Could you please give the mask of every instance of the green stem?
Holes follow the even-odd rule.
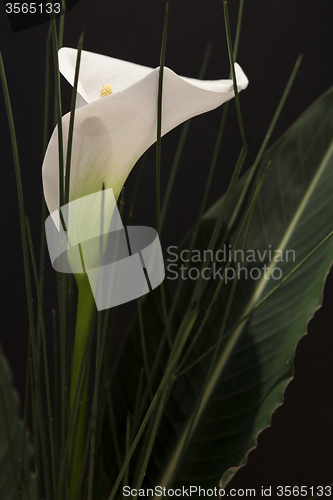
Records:
[[[87,404],[88,398],[88,388],[89,368],[85,371],[85,375],[80,379],[80,368],[89,331],[92,316],[94,309],[94,301],[87,275],[83,274],[75,275],[78,286],[78,301],[76,323],[72,370],[70,385],[70,412],[74,411],[74,424],[71,430],[69,453],[70,456],[73,448],[73,458],[71,470],[70,489],[70,500],[75,498],[84,457],[86,430]],[[79,393],[82,396],[75,402],[75,397],[78,385],[80,385]]]

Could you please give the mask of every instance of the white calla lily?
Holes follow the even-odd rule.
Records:
[[[58,127],[54,130],[45,155],[42,172],[44,192],[46,203],[59,232],[59,246],[66,239],[68,261],[73,272],[82,264],[83,271],[76,275],[79,290],[70,394],[70,408],[79,414],[78,431],[75,440],[73,464],[71,479],[71,498],[75,497],[84,449],[85,419],[87,403],[87,390],[85,389],[80,406],[75,401],[76,390],[80,379],[80,368],[94,306],[94,301],[86,271],[99,267],[100,245],[91,245],[82,251],[81,244],[99,234],[107,234],[117,198],[132,168],[143,153],[157,140],[157,112],[159,68],[154,69],[89,52],[82,51],[78,85],[77,108],[75,114],[70,173],[69,204],[61,209],[63,217],[66,212],[64,229],[67,233],[66,238],[60,230],[59,205],[59,172]],[[192,117],[216,108],[234,96],[233,80],[202,81],[178,76],[171,69],[164,67],[162,103],[162,135]],[[74,82],[77,50],[63,47],[59,52],[59,69],[72,86]],[[247,87],[248,81],[240,66],[235,64],[237,84],[239,92]],[[70,113],[62,118],[64,160],[66,156]],[[90,196],[101,191],[104,184],[102,202],[99,196]],[[81,384],[87,388],[87,374]],[[112,196],[106,196],[113,189]],[[104,237],[103,241],[104,251],[106,241]]]
[[[82,51],[78,87],[77,108],[75,114],[75,118],[71,165],[69,202],[101,190],[103,182],[106,189],[112,188],[117,199],[127,177],[140,156],[156,141],[159,68],[154,69],[94,53]],[[233,84],[232,80],[205,81],[181,77],[165,66],[163,86],[162,121],[162,135],[192,117],[216,108],[234,96]],[[53,131],[45,156],[42,171],[45,200],[51,213],[59,208],[58,128]],[[59,50],[59,70],[73,86],[77,53],[77,49],[63,48]],[[249,81],[239,65],[235,64],[238,91],[245,89]],[[70,113],[62,118],[65,162]],[[89,219],[94,223],[90,207],[90,217],[84,221],[86,225]],[[106,96],[100,98],[101,92]]]

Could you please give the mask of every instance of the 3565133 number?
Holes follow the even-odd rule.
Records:
[[[277,496],[282,497],[280,496],[287,497],[299,497],[297,496],[304,497],[309,495],[313,496],[315,495],[318,497],[331,497],[332,493],[332,486],[318,486],[314,487],[314,486],[309,487],[305,486],[277,486]]]
[[[52,13],[56,14],[60,14],[61,10],[61,3],[50,3],[52,2],[44,3],[40,3],[32,2],[34,3],[27,2],[23,3],[15,2],[7,2],[5,5],[7,15],[8,14],[21,14],[19,13],[28,14],[41,13],[52,14]]]

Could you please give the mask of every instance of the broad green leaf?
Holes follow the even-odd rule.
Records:
[[[0,451],[0,496],[1,500],[37,500],[37,494],[35,477],[30,473],[32,456],[32,449],[27,434],[24,430],[22,423],[19,417],[18,406],[18,398],[16,393],[13,388],[11,375],[9,366],[0,347]],[[25,440],[23,467],[21,467],[22,462],[23,440]]]
[[[284,389],[292,376],[294,351],[298,340],[306,331],[307,322],[320,305],[323,283],[333,258],[333,239],[331,238],[270,298],[246,321],[223,339],[216,365],[209,382],[190,442],[184,450],[181,446],[184,434],[199,396],[212,358],[211,353],[184,374],[170,381],[167,401],[146,474],[145,486],[187,487],[195,485],[205,488],[217,487],[222,476],[231,468],[235,468],[224,476],[222,484],[226,484],[240,465],[244,463],[247,451],[254,447],[257,434],[269,424],[272,411],[282,402]],[[255,208],[243,260],[238,256],[241,271],[226,328],[226,333],[263,298],[333,230],[333,90],[330,90],[309,109],[263,158],[258,176],[262,175],[269,160],[271,164]],[[144,365],[139,325],[136,319],[127,335],[111,384],[111,394],[120,449],[124,455],[124,438],[127,412],[134,414],[140,372]],[[145,335],[146,352],[150,373],[156,358],[163,327],[159,290],[149,294],[142,309]],[[192,363],[216,342],[220,330],[226,304],[232,283],[231,278],[222,290],[202,334],[182,369]],[[223,198],[205,215],[196,247],[202,258],[223,202]],[[170,331],[174,336],[183,318],[196,281],[186,279]],[[106,422],[104,458],[109,475],[114,479],[118,472],[114,456],[107,417]],[[200,304],[200,314],[193,331],[194,336],[220,279],[216,273],[215,280],[209,280],[205,294]],[[141,461],[145,434],[130,463],[130,477],[134,478]],[[169,352],[167,342],[155,376],[151,383],[154,390],[158,387]],[[168,272],[165,284],[168,308],[172,300],[178,282],[167,278],[175,276]],[[238,220],[224,246],[219,242],[220,250],[227,250],[235,242],[242,220]],[[246,177],[239,184],[231,204],[223,232],[231,218]],[[150,401],[145,387],[140,398],[143,411],[140,415],[141,422]],[[214,261],[215,270],[222,269],[226,262]],[[180,250],[189,248],[188,237],[182,244]],[[190,268],[200,268],[201,262],[191,262]],[[253,195],[257,177],[251,189]],[[247,204],[253,198],[249,193]],[[138,419],[134,415],[134,427]]]

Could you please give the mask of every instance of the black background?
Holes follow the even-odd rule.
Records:
[[[64,0],[60,3],[54,1],[54,5],[46,0],[28,3],[23,0],[19,2],[8,2],[7,0],[3,0],[13,33],[29,29],[47,22],[50,20],[50,12],[56,18],[62,15],[63,12],[68,12],[77,4],[79,0]]]
[[[295,83],[272,138],[276,140],[317,97],[333,84],[333,2],[329,0],[245,0],[242,35],[238,59],[250,81],[249,88],[240,95],[246,135],[250,148],[245,168],[250,167],[270,122],[298,54],[303,52],[304,58]],[[230,485],[235,488],[267,485],[325,485],[333,479],[333,365],[332,361],[333,281],[333,275],[327,281],[323,307],[311,322],[306,336],[301,339],[296,349],[295,377],[286,390],[284,405],[274,413],[271,426],[260,435],[257,449],[250,454],[247,466],[241,470]],[[26,207],[37,248],[39,239],[41,183],[45,43],[48,29],[47,24],[13,34],[4,7],[0,3],[0,44],[11,96],[19,149]],[[84,49],[154,67],[158,66],[165,5],[161,0],[81,0],[66,16],[64,45],[75,47],[82,29],[86,31]],[[14,373],[15,384],[22,396],[24,390],[27,335],[27,316],[16,189],[9,134],[3,100],[0,95],[1,229],[1,341]],[[228,78],[229,69],[221,0],[171,0],[166,65],[181,75],[197,77],[207,42],[214,43],[206,78]],[[162,240],[164,249],[179,242],[195,221],[219,125],[221,109],[194,119],[182,159]],[[218,166],[209,198],[209,206],[224,193],[241,146],[233,103],[219,158]],[[154,226],[155,183],[154,150],[149,154],[134,222]],[[179,134],[179,128],[163,139],[162,188],[166,184]],[[230,0],[229,9],[233,34],[236,28],[238,1]],[[137,171],[135,168],[126,185],[126,200],[130,199]],[[62,81],[64,99],[63,111],[69,110],[70,88]],[[56,306],[53,285],[46,283],[50,296],[46,305],[50,309]],[[120,317],[129,316],[125,307]],[[118,331],[127,321],[123,318]]]

